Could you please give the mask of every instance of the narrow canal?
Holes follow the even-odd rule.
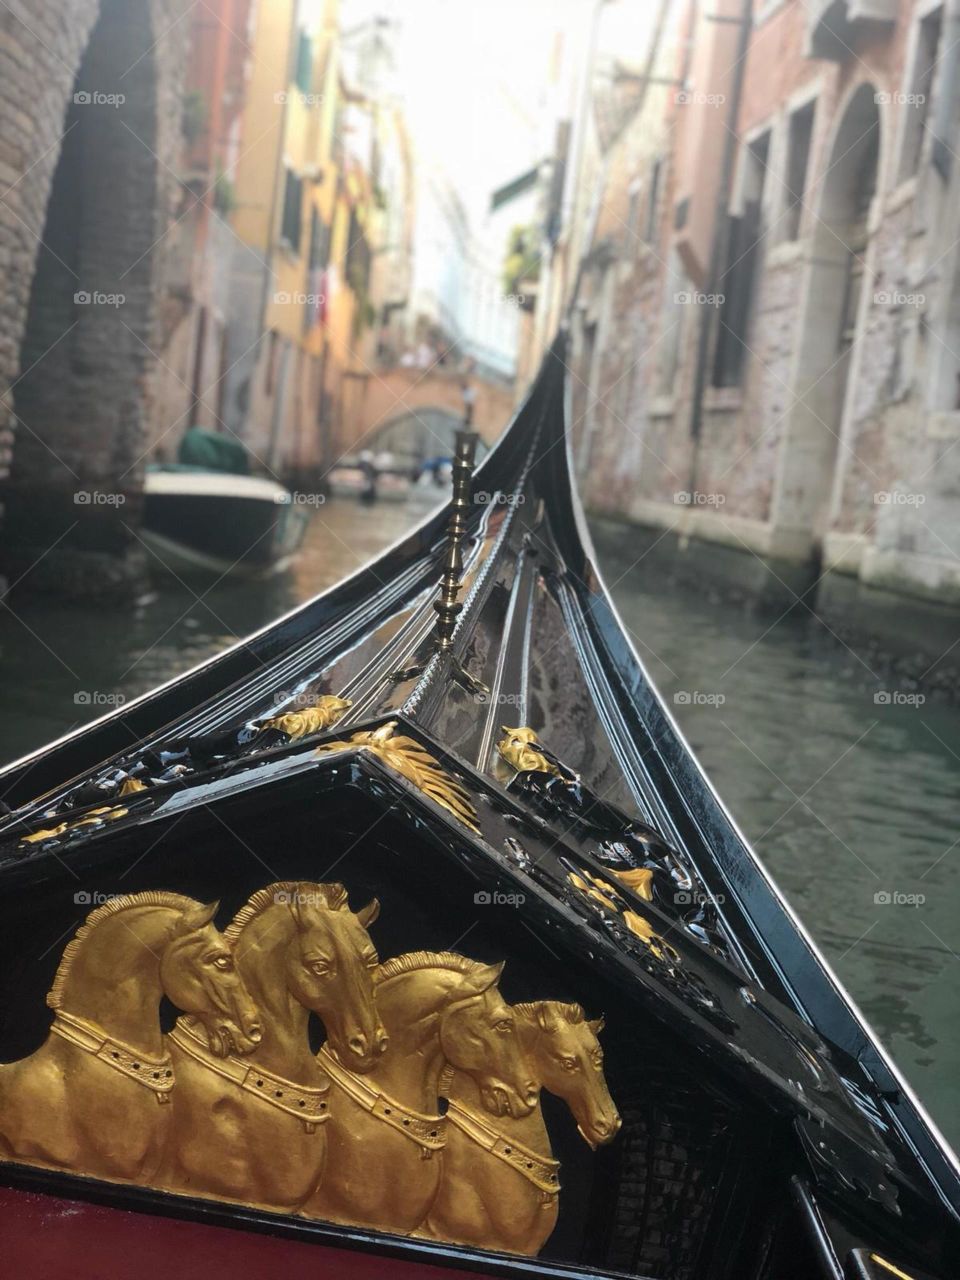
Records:
[[[630,554],[630,539],[602,531],[600,562],[638,650],[729,808],[947,1136],[960,1147],[960,1025],[955,1014],[960,944],[960,710],[932,701],[905,700],[890,683],[806,618],[770,616],[653,584]],[[219,584],[207,591],[146,582],[133,610],[120,612],[20,597],[0,610],[0,760],[10,760],[172,676],[262,625],[352,571],[422,515],[402,505],[381,504],[373,510],[333,499],[315,516],[304,553],[290,575],[265,584]]]

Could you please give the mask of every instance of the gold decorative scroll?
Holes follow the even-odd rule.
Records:
[[[287,734],[293,742],[310,735],[319,733],[333,726],[352,705],[351,700],[331,695],[321,695],[314,704],[296,711],[285,712],[262,721],[261,728],[272,728]]]
[[[656,954],[669,959],[676,964],[680,962],[679,954],[652,927],[644,917],[628,908],[623,908],[615,888],[599,877],[585,871],[582,875],[568,871],[568,881],[584,896],[598,903],[608,911],[621,917],[627,928]],[[643,872],[627,872],[617,877],[633,888],[627,876],[641,876]],[[646,890],[650,882],[641,878],[635,882]],[[638,889],[641,897],[650,898]]]
[[[528,727],[509,728],[502,726],[504,737],[497,743],[497,749],[504,760],[519,772],[537,771],[559,776],[560,771],[556,764],[550,761],[542,749],[539,739],[534,730]]]
[[[478,815],[469,794],[418,741],[408,736],[396,733],[397,722],[392,721],[374,730],[357,732],[348,739],[323,744],[317,748],[317,755],[350,748],[361,748],[368,751],[405,778],[436,803],[450,812],[462,823],[476,833],[480,831]]]
[[[20,837],[22,843],[38,843],[44,840],[60,836],[80,827],[91,825],[95,826],[103,822],[115,820],[126,816],[128,812],[127,808],[112,806],[105,806],[90,811],[80,819],[66,820],[50,828],[41,829]]]
[[[46,1002],[56,1013],[44,1043],[27,1058],[0,1065],[0,1159],[363,1227],[533,1255],[552,1232],[561,1208],[559,1168],[539,1101],[544,1088],[564,1100],[584,1141],[592,1148],[615,1138],[621,1122],[605,1081],[599,1039],[603,1019],[588,1020],[580,1006],[546,1000],[510,1006],[499,990],[503,967],[449,952],[412,951],[381,963],[368,930],[380,912],[376,899],[355,912],[341,884],[283,880],[255,892],[222,933],[212,922],[218,906],[161,890],[118,896],[93,910],[65,948]],[[163,1035],[158,1011],[166,999],[181,1012],[174,1030]],[[310,1048],[309,1019],[316,1014],[327,1036],[319,1055]]]

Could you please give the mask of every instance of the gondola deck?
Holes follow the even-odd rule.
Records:
[[[448,545],[439,514],[358,575],[195,671],[4,771],[1,793],[13,810],[0,826],[4,935],[2,1061],[68,1064],[66,1092],[52,1096],[37,1066],[0,1069],[1,1216],[17,1219],[16,1196],[30,1189],[32,1213],[53,1196],[157,1215],[161,1255],[185,1219],[272,1233],[270,1269],[312,1248],[340,1274],[362,1276],[374,1255],[411,1277],[449,1266],[482,1274],[622,1274],[663,1278],[949,1277],[960,1251],[958,1166],[719,803],[629,645],[597,573],[569,471],[561,339],[517,418],[475,476],[465,520],[463,601],[448,652],[434,652],[435,599]],[[251,1012],[225,1015],[226,987],[210,986],[214,1006],[160,1005],[163,1031],[188,1014],[170,1044],[176,1078],[157,1160],[117,1152],[84,1122],[105,1100],[148,1092],[113,1068],[89,1074],[89,1016],[79,1029],[43,1003],[51,986],[106,1010],[110,970],[94,963],[55,983],[61,952],[93,906],[83,948],[158,892],[221,906],[216,918],[253,1006],[265,1004],[263,1035],[247,1043]],[[328,955],[295,985],[305,1027],[289,1061],[306,1064],[298,1077],[277,1069],[276,987],[290,978],[297,943],[339,948],[338,983],[374,944],[378,966],[330,1001]],[[161,936],[215,928],[186,907]],[[100,1248],[128,1230],[96,1208]],[[207,1138],[191,1107],[210,1096],[217,1121]],[[261,924],[265,938],[291,937],[282,964],[272,941],[240,942]],[[334,907],[312,899],[336,881],[350,897]],[[444,1067],[413,1080],[403,1054]],[[256,1068],[277,1096],[268,1107],[256,1095]],[[410,1040],[421,1016],[440,1047]],[[380,919],[353,915],[376,896]],[[190,1025],[206,1050],[190,1057]],[[59,1109],[69,1142],[45,1113]]]

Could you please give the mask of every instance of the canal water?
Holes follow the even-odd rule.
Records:
[[[635,645],[725,802],[952,1144],[960,1148],[960,1027],[956,1016],[960,961],[960,710],[896,687],[819,627],[809,615],[780,617],[655,583],[636,560],[630,535],[604,527],[599,543],[600,563]],[[314,516],[303,555],[289,575],[261,584],[220,583],[209,590],[145,583],[134,608],[122,612],[20,597],[0,610],[0,759],[8,761],[197,663],[356,569],[423,515],[401,504],[366,508],[347,500],[331,500]]]

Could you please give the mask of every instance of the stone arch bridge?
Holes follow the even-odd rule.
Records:
[[[439,366],[426,370],[398,365],[349,377],[344,391],[342,416],[331,449],[332,461],[365,448],[400,447],[406,442],[411,451],[426,456],[443,452],[451,425],[462,423],[465,408],[464,387],[469,386],[474,394],[472,425],[487,445],[492,444],[509,421],[514,407],[514,390],[511,382]]]

